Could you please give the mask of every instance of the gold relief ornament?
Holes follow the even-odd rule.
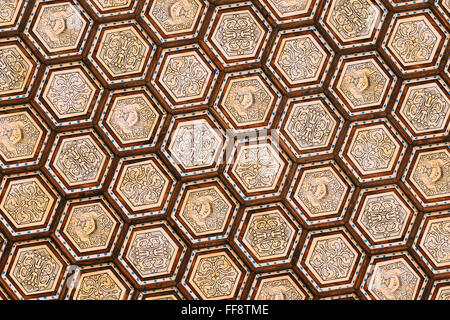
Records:
[[[100,271],[94,272],[89,272],[82,274],[79,280],[78,287],[74,296],[74,300],[119,300],[123,297],[125,293],[125,289],[114,274],[108,270],[104,270]]]
[[[301,300],[305,299],[305,296],[292,281],[289,276],[282,276],[271,279],[261,279],[258,290],[255,299],[258,300]]]
[[[267,1],[275,10],[280,16],[281,17],[285,17],[292,16],[298,14],[305,13],[308,9],[309,6],[311,2],[311,0],[267,0]]]
[[[17,92],[22,91],[24,88],[32,67],[30,63],[24,56],[22,52],[14,45],[10,45],[6,46],[0,46],[0,94],[5,94]]]
[[[425,251],[437,267],[448,267],[450,264],[450,218],[443,218],[441,219],[437,219],[429,220],[428,224],[426,228],[423,232],[423,236],[422,240],[420,244],[421,248]]]
[[[193,29],[197,16],[201,8],[201,5],[198,0],[155,0],[150,9],[150,14],[153,18],[164,31],[165,34],[170,35],[190,31]]]
[[[444,197],[448,195],[450,191],[450,157],[449,153],[445,151],[427,152],[419,154],[416,164],[412,170],[411,181],[417,185],[419,189],[423,192],[425,197],[428,198]]]

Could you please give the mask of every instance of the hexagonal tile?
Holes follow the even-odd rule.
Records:
[[[349,166],[351,171],[360,182],[391,179],[395,178],[401,161],[406,150],[406,144],[398,133],[389,123],[386,119],[378,119],[369,121],[354,122],[350,125],[345,144],[341,149],[339,155],[342,160]]]
[[[433,13],[429,10],[424,10],[421,12],[404,12],[393,15],[393,20],[382,44],[383,49],[394,62],[396,66],[402,73],[406,74],[419,71],[434,70],[438,68],[442,57],[444,48],[447,46],[449,38],[446,32],[444,33],[442,25],[439,24]]]
[[[387,186],[362,189],[356,203],[357,204],[350,220],[351,225],[363,240],[363,244],[368,246],[371,249],[378,249],[387,247],[391,248],[395,246],[405,246],[410,236],[413,225],[417,215],[417,210],[411,202],[397,185],[385,185]]]
[[[146,76],[149,70],[150,64],[156,49],[155,45],[146,33],[134,19],[125,21],[101,24],[98,29],[88,55],[88,59],[92,64],[97,73],[110,85],[118,86],[123,89],[123,84],[131,82],[134,84],[137,82],[143,83]]]
[[[437,12],[443,16],[444,20],[447,20],[445,21],[450,22],[450,1],[448,0],[435,0],[434,3],[437,9]]]
[[[288,202],[295,209],[294,214],[304,221],[309,225],[333,222],[342,220],[353,195],[355,187],[351,181],[337,164],[333,161],[328,162],[312,163],[299,165],[297,169],[287,195]]]
[[[146,2],[140,14],[140,16],[149,27],[154,34],[159,38],[161,42],[165,42],[193,38],[197,36],[202,25],[206,12],[209,7],[209,2],[205,0],[158,0],[154,1]]]
[[[195,300],[220,300],[224,299],[235,300],[241,299],[241,295],[245,284],[249,275],[249,270],[241,260],[227,244],[222,246],[193,250],[186,269],[185,274],[182,279],[181,284],[188,290]]]
[[[139,2],[136,0],[94,0],[88,2],[89,7],[94,14],[99,18],[103,18],[116,17],[114,18],[120,17],[120,19],[124,18],[129,15],[133,15],[136,9]]]
[[[449,89],[445,82],[441,79],[422,78],[404,82],[401,89],[399,97],[396,101],[393,111],[394,116],[407,133],[412,140],[440,137],[444,137],[448,136],[450,128],[450,98]]]
[[[136,88],[115,90],[111,91],[105,104],[103,112],[100,119],[100,127],[113,146],[120,151],[138,150],[154,147],[158,139],[167,116],[167,114],[156,99],[146,87],[138,87]]]
[[[101,196],[72,200],[68,200],[65,206],[60,220],[55,233],[55,238],[68,254],[78,261],[90,259],[110,257],[117,242],[121,230],[123,226],[123,222],[108,202]]]
[[[22,174],[14,174],[3,177],[0,188],[0,207],[1,221],[13,236],[19,236],[25,234],[30,234],[43,233],[48,231],[55,215],[56,210],[61,200],[60,196],[41,172],[36,171]]]
[[[176,286],[164,288],[149,290],[141,292],[137,298],[137,300],[186,300],[186,299]]]
[[[448,279],[441,279],[443,280],[439,280],[435,281],[432,288],[428,298],[430,300],[450,300],[450,280]]]
[[[93,121],[97,107],[100,103],[103,93],[103,88],[99,81],[94,77],[84,63],[80,62],[75,62],[48,66],[35,99],[39,106],[44,109],[47,116],[55,126],[69,125],[83,123],[90,123]]]
[[[307,0],[262,0],[261,3],[268,12],[270,17],[273,19],[276,24],[287,24],[293,22],[312,20],[319,4],[319,1]]]
[[[420,258],[434,274],[445,274],[446,276],[450,275],[450,211],[445,211],[443,212],[436,212],[425,214],[420,225],[418,232],[414,241],[413,248]]]
[[[336,1],[332,1],[330,5],[326,4],[319,20],[321,24],[330,35],[339,47],[343,49],[375,44],[380,32],[381,26],[386,17],[387,11],[381,1],[373,0],[340,0]]]
[[[224,67],[261,61],[260,60],[268,38],[272,31],[271,27],[265,20],[259,11],[250,2],[241,2],[243,3],[230,4],[219,6],[215,8],[210,24],[204,38],[204,40],[208,47],[219,60]]]
[[[401,252],[372,256],[361,286],[361,290],[365,297],[372,300],[421,300],[423,291],[428,281],[427,276],[406,251]]]
[[[351,116],[384,111],[396,82],[397,78],[381,59],[377,53],[371,52],[366,53],[347,55],[340,58],[336,71],[330,83],[329,87],[331,92],[338,100],[344,110]]]
[[[7,169],[17,167],[22,167],[36,165],[40,162],[44,149],[48,141],[50,134],[50,130],[35,110],[29,105],[22,106],[0,107],[1,112],[0,119],[0,168]]]
[[[43,0],[38,0],[34,7],[24,31],[38,51],[45,59],[52,59],[66,57],[81,57],[89,33],[93,24],[92,20],[84,11],[77,0],[66,0],[50,3]]]
[[[277,130],[282,140],[294,154],[296,158],[301,158],[305,156],[310,157],[329,154],[333,152],[340,131],[345,121],[323,93],[313,97],[299,100],[295,98],[288,99],[286,103],[287,107],[281,117]]]
[[[132,297],[134,290],[130,283],[125,278],[115,265],[111,263],[105,263],[98,265],[92,265],[85,267],[81,267],[76,270],[76,278],[68,280],[68,289],[69,289],[65,296],[65,300],[103,300],[128,300]]]
[[[219,115],[233,131],[239,132],[251,129],[268,129],[272,124],[275,115],[275,111],[279,106],[280,100],[282,96],[273,84],[264,73],[261,69],[247,70],[244,74],[238,73],[228,73],[225,77],[214,106]]]
[[[60,296],[63,285],[63,281],[67,273],[69,263],[55,246],[49,238],[34,240],[14,243],[2,274],[3,281],[10,287],[14,294],[19,299],[56,299]]]
[[[157,283],[161,283],[174,285],[174,282],[179,270],[178,266],[182,261],[187,248],[185,244],[165,221],[141,224],[130,226],[125,239],[118,256],[119,262],[125,267],[124,271],[128,273],[139,287]]]
[[[132,219],[150,216],[161,215],[166,212],[169,199],[174,189],[176,181],[172,174],[156,155],[150,154],[148,155],[127,157],[120,159],[117,169],[108,189],[108,195],[112,203],[116,204],[125,214],[128,219]]]
[[[23,18],[21,11],[26,9],[28,5],[28,1],[20,0],[9,0],[2,3],[2,14],[0,18],[0,31],[3,33],[17,31],[20,24]]]
[[[291,262],[301,234],[302,228],[296,221],[288,210],[280,203],[272,203],[266,206],[254,206],[246,208],[233,240],[236,245],[244,254],[250,263],[256,268],[271,265],[287,264]]]
[[[28,97],[33,87],[36,76],[40,67],[40,63],[20,38],[16,37],[0,38],[0,61],[2,61],[0,68],[0,103],[12,103],[11,99],[15,99],[22,100]]]
[[[91,129],[84,130],[65,132],[58,134],[55,139],[54,146],[50,153],[45,166],[52,179],[54,179],[59,187],[67,194],[72,194],[89,190],[96,190],[102,188],[104,182],[112,161],[113,155],[100,139],[95,131]]]
[[[309,28],[302,28],[279,31],[268,59],[268,67],[284,88],[288,92],[318,87],[322,85],[325,77],[328,72],[329,66],[334,56],[334,53],[330,46],[325,42],[315,28],[307,27]]]
[[[204,173],[212,173],[217,172],[219,165],[224,162],[222,159],[226,145],[227,139],[223,130],[208,111],[180,115],[173,118],[167,132],[167,136],[162,145],[162,151],[182,177]]]
[[[177,200],[174,207],[171,217],[186,236],[187,240],[193,244],[210,244],[220,239],[227,239],[239,208],[239,204],[221,180],[217,178],[212,178],[199,181],[189,182],[183,184]]]
[[[176,48],[164,49],[161,54],[155,71],[151,80],[151,82],[157,89],[163,100],[166,101],[171,109],[199,106],[208,103],[213,87],[218,75],[218,71],[213,63],[198,45],[191,45]]]
[[[267,137],[257,137],[238,140],[229,157],[224,172],[225,177],[226,177],[244,200],[251,200],[279,196],[284,185],[287,176],[292,164],[281,149],[276,136],[269,136]]]
[[[308,288],[304,285],[302,280],[290,269],[287,269],[280,272],[270,272],[257,274],[253,282],[248,296],[248,300],[309,300],[313,298]]]
[[[329,296],[319,299],[322,300],[343,300],[341,301],[350,300],[348,301],[355,300],[360,300],[360,298],[354,293],[349,293],[345,294],[342,294],[333,296]]]
[[[430,145],[425,147],[414,147],[410,159],[402,177],[404,182],[414,196],[426,210],[449,204],[449,200],[448,196],[450,192],[450,148],[448,143]]]
[[[340,227],[317,231],[311,231],[308,235],[304,247],[305,249],[301,252],[297,266],[306,276],[311,282],[316,290],[320,292],[348,288],[354,285],[365,255],[359,246],[345,229]]]

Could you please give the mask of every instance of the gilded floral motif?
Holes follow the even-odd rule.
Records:
[[[256,300],[302,300],[305,298],[304,294],[300,291],[297,286],[293,284],[289,277],[285,276],[283,277],[279,277],[272,279],[263,279],[261,282],[256,296]]]
[[[82,275],[79,281],[79,287],[76,294],[74,298],[76,300],[120,300],[124,293],[124,288],[116,282],[118,282],[117,278],[108,272],[104,271],[102,272],[96,272],[92,274],[87,273]]]
[[[196,18],[201,8],[201,6],[198,0],[155,0],[153,3],[149,13],[158,24],[164,31],[168,35],[189,31],[193,29]]]
[[[426,198],[441,197],[449,196],[450,188],[450,156],[448,152],[444,151],[437,151],[435,152],[426,152],[419,155],[416,164],[413,169],[411,176],[411,179],[423,193]]]

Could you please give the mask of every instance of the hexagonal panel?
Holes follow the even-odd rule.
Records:
[[[188,240],[195,245],[196,243],[203,244],[219,239],[227,239],[238,210],[239,204],[219,178],[213,178],[200,181],[188,182],[183,184],[177,201],[176,202],[171,216],[179,228],[184,231]]]
[[[38,0],[34,7],[27,25],[25,28],[25,35],[31,38],[39,53],[46,59],[77,56],[80,57],[83,51],[87,38],[93,23],[92,19],[88,16],[76,0],[66,0],[50,3],[42,0]]]
[[[178,171],[180,175],[185,176],[207,173],[217,172],[219,164],[223,163],[222,159],[226,142],[225,134],[222,128],[218,126],[217,122],[207,111],[199,112],[175,116],[170,125],[167,131],[167,139],[164,140],[162,148],[164,154]]]
[[[399,97],[396,101],[393,111],[394,116],[408,134],[412,140],[424,139],[438,136],[443,137],[447,136],[450,126],[450,100],[449,89],[445,82],[439,79],[420,78],[422,79],[416,79],[403,83]]]
[[[92,130],[80,130],[78,131],[64,132],[57,135],[55,139],[54,147],[51,151],[47,160],[46,168],[59,187],[66,193],[82,192],[88,190],[94,190],[102,188],[107,173],[112,161],[113,155],[101,141],[96,133]]]
[[[20,12],[26,8],[29,2],[22,0],[9,0],[2,3],[2,14],[0,20],[0,31],[3,32],[14,31],[18,30],[18,28],[23,18]]]
[[[307,287],[304,285],[302,281],[292,270],[288,269],[280,272],[270,272],[257,274],[253,282],[247,300],[253,300],[310,300],[312,296]]]
[[[428,278],[422,270],[406,251],[401,252],[372,256],[363,281],[361,286],[361,290],[365,297],[372,300],[420,300],[425,286],[428,282]]]
[[[2,222],[13,236],[18,236],[24,234],[31,234],[47,232],[53,220],[57,208],[60,202],[60,196],[41,172],[29,172],[24,174],[16,174],[4,176],[0,188],[1,192],[0,197],[0,213],[2,217]]]
[[[120,263],[125,267],[125,271],[132,277],[133,281],[139,286],[144,286],[148,284],[163,283],[166,285],[173,284],[178,273],[178,266],[181,262],[187,247],[178,236],[166,222],[163,221],[155,223],[148,223],[130,226],[124,243],[118,257]]]
[[[334,52],[322,38],[315,28],[300,28],[280,31],[277,35],[276,39],[268,59],[268,67],[284,88],[288,92],[301,90],[321,86],[330,66],[329,65],[334,57]]]
[[[196,37],[203,22],[205,13],[209,6],[209,2],[205,0],[155,0],[157,1],[146,2],[141,12],[140,16],[150,28],[159,38],[161,42],[171,41]]]
[[[150,38],[134,19],[120,22],[101,24],[98,28],[95,38],[88,55],[89,60],[93,65],[95,69],[106,82],[111,85],[127,83],[128,82],[143,82],[147,74],[153,56],[156,49],[155,45]]]
[[[244,200],[250,200],[279,195],[283,187],[289,170],[291,166],[291,162],[279,147],[277,137],[258,137],[260,138],[240,139],[237,143],[228,159],[224,174],[227,179],[231,179],[235,188]]]
[[[271,33],[272,28],[267,23],[261,13],[248,3],[229,4],[216,7],[214,12],[204,40],[208,47],[224,66],[229,66],[247,63],[256,62],[260,60],[268,37]]]
[[[447,22],[450,22],[450,1],[448,0],[435,0],[434,2],[434,6],[436,6],[438,14],[439,12]]]
[[[289,99],[286,103],[287,107],[281,118],[277,129],[282,139],[297,158],[307,157],[329,154],[333,151],[340,131],[344,122],[344,120],[325,95],[321,94],[316,97],[299,100],[295,98]]]
[[[449,39],[442,29],[437,23],[434,15],[429,9],[422,12],[404,12],[393,15],[393,22],[386,33],[386,37],[382,45],[383,49],[394,61],[396,66],[401,72],[406,74],[413,72],[438,69],[442,52],[447,45]]]
[[[248,70],[243,76],[241,73],[230,73],[226,74],[223,84],[216,99],[215,109],[226,123],[228,127],[237,132],[255,128],[268,128],[272,123],[275,113],[275,109],[279,106],[281,95],[261,69]]]
[[[450,149],[447,142],[443,144],[436,144],[425,147],[415,147],[412,152],[411,156],[402,178],[409,190],[424,208],[440,206],[448,204],[448,196],[450,192]]]
[[[63,285],[62,282],[68,271],[68,262],[54,245],[50,239],[44,238],[45,239],[34,240],[14,243],[2,274],[2,278],[8,286],[10,286],[13,292],[18,299],[58,299]]]
[[[357,231],[359,235],[364,241],[363,243],[371,249],[377,249],[387,247],[391,248],[394,246],[404,246],[409,238],[417,214],[417,210],[406,196],[397,185],[387,185],[387,186],[364,189],[360,192],[355,209],[350,220],[351,226]]]
[[[330,90],[338,100],[345,111],[351,116],[382,111],[386,108],[387,102],[390,97],[397,78],[389,69],[385,67],[385,62],[381,59],[377,53],[372,52],[368,53],[348,55],[341,57],[334,76],[329,86]]]
[[[120,18],[124,18],[128,15],[134,14],[138,4],[138,0],[93,0],[88,2],[89,7],[94,13],[97,17],[102,18],[116,17],[120,16]]]
[[[160,56],[156,69],[151,80],[152,84],[157,87],[158,91],[161,96],[168,104],[170,108],[174,109],[186,107],[191,107],[206,104],[209,100],[211,92],[218,75],[217,69],[201,48],[197,45],[186,46],[168,49],[164,49]]]
[[[164,288],[149,290],[141,292],[137,298],[137,300],[184,300],[186,299],[176,286]]]
[[[357,179],[363,183],[369,180],[373,181],[375,177],[379,180],[384,179],[392,179],[397,175],[397,171],[406,149],[406,145],[397,131],[392,128],[386,119],[376,119],[369,122],[364,121],[352,123],[349,128],[348,138],[339,154],[341,159],[350,166],[350,170],[354,173]]]
[[[265,9],[269,12],[269,16],[273,19],[276,24],[284,24],[308,20],[312,20],[317,9],[318,3],[317,1],[307,0],[262,0],[262,4]]]
[[[217,300],[224,299],[237,300],[241,298],[243,287],[241,284],[245,283],[249,275],[248,269],[228,245],[224,245],[212,248],[198,249],[193,251],[185,271],[185,275],[182,279],[181,283],[191,294],[195,300]]]
[[[253,264],[256,268],[265,266],[290,263],[293,257],[294,251],[299,240],[302,229],[289,212],[281,203],[273,203],[263,207],[255,206],[246,208],[240,222],[237,233],[234,237],[234,242],[245,255],[249,262]]]
[[[95,114],[95,111],[101,100],[103,92],[103,88],[99,82],[81,61],[76,63],[68,63],[48,66],[35,99],[39,106],[45,110],[48,117],[56,126],[70,125],[75,124],[92,122]]]
[[[166,121],[167,114],[156,99],[146,87],[137,87],[129,89],[112,90],[109,95],[104,107],[100,120],[100,127],[103,132],[112,145],[119,151],[127,151],[137,149],[145,149],[154,147],[161,132],[162,127]]]
[[[424,260],[428,268],[435,274],[445,274],[447,277],[450,273],[450,211],[445,212],[435,212],[426,214],[423,218],[421,223],[413,245],[413,248],[420,257],[420,258]]]
[[[288,200],[290,205],[296,210],[293,212],[309,225],[325,223],[342,220],[352,197],[355,188],[353,184],[350,180],[334,161],[327,162],[303,164],[298,167],[292,183],[287,195]]]
[[[114,176],[109,186],[108,195],[112,203],[120,206],[120,210],[130,219],[162,214],[166,211],[169,197],[172,193],[175,186],[175,180],[167,168],[155,154],[138,156],[127,158],[122,158],[119,162]]]
[[[373,0],[340,0],[332,2],[330,5],[325,5],[324,10],[319,20],[321,24],[336,42],[339,47],[343,49],[366,45],[371,45],[375,43],[378,37],[381,26],[386,16],[386,10],[381,1]]]
[[[312,283],[317,291],[321,292],[339,289],[348,288],[354,285],[356,276],[358,275],[361,263],[365,256],[363,252],[359,246],[345,229],[339,227],[326,230],[313,231],[308,234],[305,244],[305,248],[300,254],[298,265],[300,269]]]
[[[443,279],[441,280],[436,280],[433,285],[430,293],[428,299],[431,300],[450,300],[450,283],[449,279]]]

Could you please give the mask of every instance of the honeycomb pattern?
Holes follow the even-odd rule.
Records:
[[[450,300],[450,1],[344,0],[9,0],[0,2],[0,299],[71,300],[191,300],[198,299],[277,300]]]

